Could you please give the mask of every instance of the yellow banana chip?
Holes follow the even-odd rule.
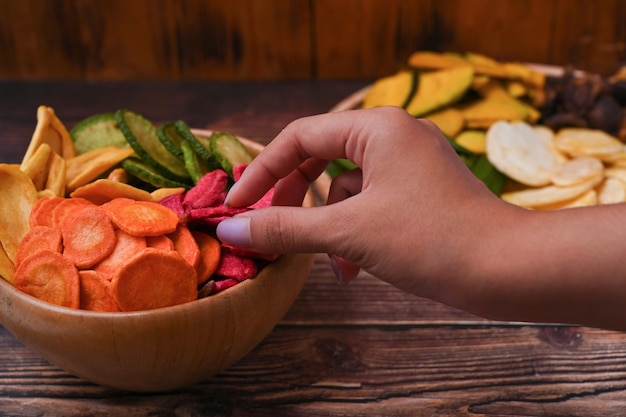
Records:
[[[48,172],[45,185],[45,189],[51,190],[57,197],[65,197],[66,171],[67,173],[66,164],[66,160],[56,153],[52,153],[50,156]]]
[[[22,163],[27,162],[37,150],[41,144],[45,143],[49,145],[54,151],[65,159],[71,158],[75,156],[75,149],[69,133],[66,128],[56,115],[53,109],[42,104],[37,111],[37,124],[29,145],[23,158]]]
[[[90,201],[95,204],[99,205],[116,198],[127,198],[139,201],[154,201],[151,193],[128,184],[107,179],[99,179],[78,188],[69,195],[73,198],[83,198]]]
[[[29,229],[29,217],[33,206],[38,198],[38,193],[31,179],[15,165],[5,164],[0,164],[0,203],[0,243],[9,259],[14,262],[19,243],[22,239]]]
[[[4,250],[0,244],[0,276],[10,283],[13,283],[13,279],[15,272],[15,267],[13,263]]]
[[[51,146],[47,143],[42,143],[31,156],[20,165],[20,169],[30,177],[37,190],[43,190],[48,175],[50,156],[54,152]]]
[[[89,151],[67,160],[67,167],[66,190],[70,192],[94,180],[107,171],[120,163],[134,153],[133,148],[120,148],[113,145],[108,147],[100,148]]]

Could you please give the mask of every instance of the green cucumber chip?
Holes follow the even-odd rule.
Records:
[[[180,120],[174,123],[179,133],[182,138],[189,143],[196,154],[206,163],[210,170],[221,168],[221,166],[214,156],[211,154],[210,145],[210,139],[194,135],[188,126],[184,121]]]
[[[181,143],[181,149],[183,153],[185,165],[194,183],[196,183],[207,173],[211,170],[206,161],[197,154],[194,150],[191,144],[188,141],[184,140]]]
[[[169,151],[158,138],[157,127],[149,120],[137,113],[129,110],[122,109],[116,112],[115,116],[121,130],[130,145],[143,162],[164,177],[180,183],[188,183],[191,179],[183,161]]]
[[[159,126],[157,130],[157,134],[158,138],[168,151],[183,161],[184,161],[184,157],[183,152],[181,148],[181,144],[184,140],[182,136],[179,133],[174,122],[166,122]]]
[[[77,154],[81,154],[96,149],[110,146],[125,147],[130,146],[121,130],[113,113],[103,113],[90,116],[77,123],[69,132],[74,144]]]
[[[220,164],[223,170],[232,176],[232,167],[241,164],[248,164],[252,161],[253,157],[246,147],[241,143],[237,137],[229,133],[224,133],[216,132],[211,135],[210,142],[210,147],[211,153]]]
[[[126,172],[144,182],[152,185],[158,188],[174,188],[183,187],[189,190],[190,184],[179,182],[171,179],[164,176],[158,171],[146,164],[142,160],[135,158],[128,158],[122,162],[122,166],[126,171]]]

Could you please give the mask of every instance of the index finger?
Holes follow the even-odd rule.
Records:
[[[229,205],[235,207],[245,206],[251,204],[258,199],[281,179],[287,177],[296,170],[301,169],[301,176],[311,181],[310,177],[316,170],[319,176],[319,161],[328,161],[338,158],[345,158],[356,153],[346,151],[347,144],[353,139],[353,133],[358,117],[359,110],[306,117],[293,121],[275,137],[273,141],[251,162],[242,175],[240,179],[232,188],[227,200]],[[305,164],[309,159],[316,159],[316,162]]]

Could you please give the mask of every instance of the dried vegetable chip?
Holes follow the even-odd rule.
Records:
[[[599,159],[592,157],[577,157],[560,165],[552,175],[551,180],[554,185],[563,186],[575,185],[586,180],[603,174],[604,166]]]
[[[624,150],[624,144],[616,138],[603,131],[583,128],[563,128],[556,133],[554,140],[556,147],[562,152],[573,157],[578,156],[593,156],[598,157],[609,156]]]
[[[70,197],[85,199],[95,204],[100,205],[117,198],[126,198],[141,201],[154,201],[152,194],[144,190],[128,184],[108,179],[100,179],[89,183],[78,188],[71,193]]]
[[[80,301],[79,308],[84,310],[104,312],[119,312],[120,310],[111,292],[111,285],[108,280],[101,277],[99,273],[93,270],[84,270],[79,271],[80,289]]]
[[[79,268],[84,268],[91,267],[106,258],[113,250],[116,244],[116,234],[113,225],[106,212],[98,206],[77,206],[72,210],[67,212],[60,224],[60,228],[63,239],[63,256],[70,260]]]
[[[531,188],[518,191],[503,193],[501,196],[504,200],[523,207],[532,208],[566,201],[577,197],[590,190],[602,181],[602,176],[599,176],[575,185],[562,187],[554,185],[550,185],[537,188]]]
[[[551,148],[540,135],[536,134],[527,123],[511,123],[504,121],[500,121],[493,124],[487,132],[486,139],[486,150],[489,161],[501,172],[510,178],[527,185],[534,186],[541,186],[549,184],[551,176],[558,166],[558,161],[557,157]]]
[[[112,251],[92,268],[99,273],[102,278],[111,281],[116,273],[125,262],[131,254],[137,253],[147,247],[147,242],[145,237],[131,235],[118,228],[115,232],[115,245]]]
[[[8,282],[12,284],[14,283],[15,268],[14,264],[0,244],[0,277],[4,279]]]
[[[4,164],[0,164],[0,203],[0,243],[10,260],[14,262],[19,243],[29,230],[29,219],[30,213],[38,198],[37,191],[30,178],[15,165]]]
[[[624,202],[626,201],[626,183],[621,180],[617,178],[607,178],[602,184],[599,188],[598,193],[598,202],[601,204],[612,204]]]
[[[14,284],[16,288],[43,301],[62,306],[73,308],[79,308],[80,302],[80,287],[78,270],[71,261],[61,254],[53,251],[43,251],[24,258],[16,270],[14,278]]]
[[[197,299],[197,279],[195,270],[181,255],[174,251],[166,251],[148,247],[129,259],[121,268],[111,282],[111,290],[116,301],[122,311],[135,311],[152,309],[180,304]]]
[[[73,158],[76,154],[75,149],[71,139],[69,133],[63,124],[58,118],[52,108],[43,105],[38,107],[37,112],[37,124],[29,145],[22,160],[22,164],[28,163],[29,160],[42,144],[46,144],[50,146],[52,150],[65,159]]]
[[[30,255],[35,254],[41,251],[51,251],[59,253],[62,253],[63,249],[62,235],[59,230],[48,226],[36,226],[31,228],[21,241],[16,255],[15,264],[17,267],[23,259]]]
[[[172,211],[157,203],[142,201],[137,201],[125,198],[118,198],[106,203],[101,206],[108,215],[112,222],[119,228],[132,235],[139,236],[156,236],[171,233],[175,231],[179,220],[177,215]]]
[[[238,256],[226,251],[222,251],[221,258],[215,274],[222,277],[234,279],[240,282],[254,277],[257,273],[257,265],[249,258]]]

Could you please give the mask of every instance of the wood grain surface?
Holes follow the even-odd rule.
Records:
[[[484,53],[500,60],[517,60],[565,66],[571,65],[590,71],[610,75],[626,62],[626,3],[620,0],[341,0],[245,0],[227,2],[219,0],[19,0],[0,0],[0,79],[210,79],[233,80],[336,79],[369,79],[390,74],[415,50],[428,50]]]
[[[326,255],[318,254],[303,291],[284,318],[263,342],[233,367],[197,385],[173,392],[145,395],[116,391],[88,383],[49,364],[0,327],[0,416],[109,416],[114,417],[165,416],[474,416],[626,416],[626,334],[581,327],[488,321],[431,301],[408,295],[364,273],[348,286],[339,286],[334,277]],[[87,115],[126,107],[143,113],[156,122],[181,118],[196,127],[227,130],[267,144],[291,119],[324,112],[346,96],[364,86],[364,82],[302,81],[271,83],[152,82],[0,82],[0,161],[18,162],[34,129],[37,104],[51,105],[69,127]]]

